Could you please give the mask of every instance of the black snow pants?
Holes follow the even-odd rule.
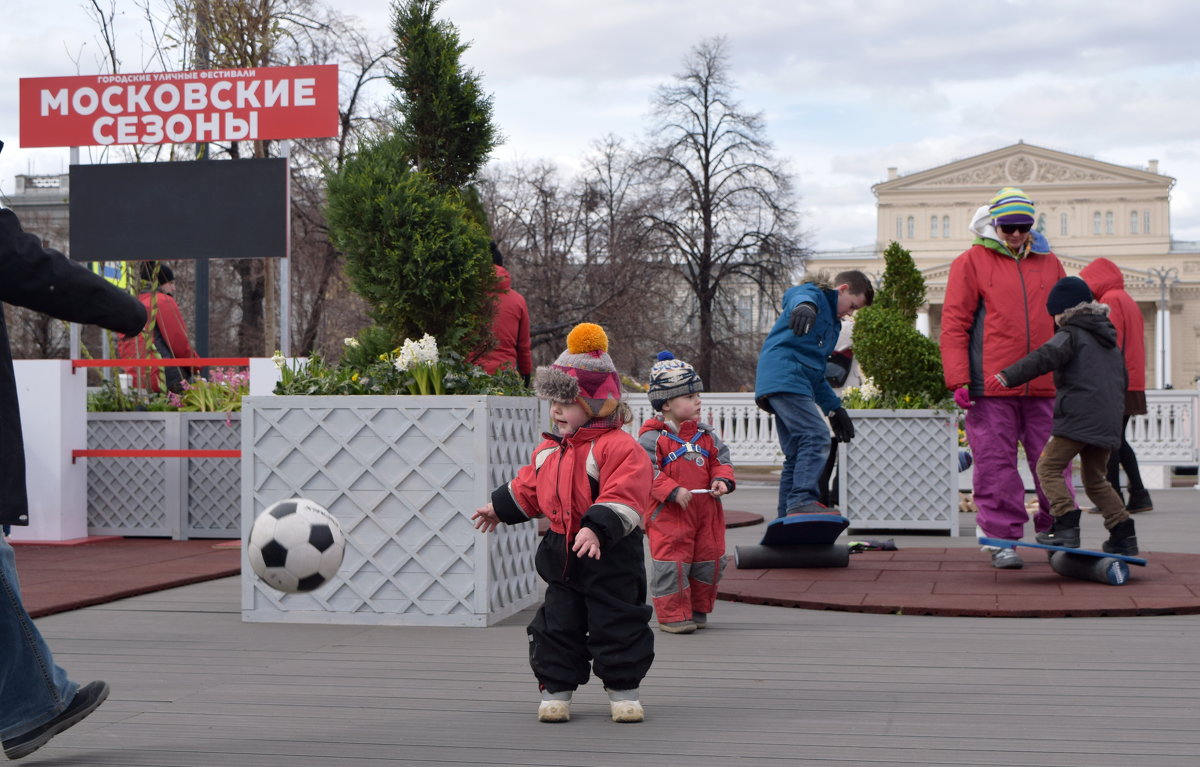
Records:
[[[640,527],[602,551],[600,559],[581,558],[570,552],[564,535],[550,531],[544,537],[535,555],[536,570],[547,583],[545,600],[528,628],[531,667],[540,684],[549,692],[572,691],[589,680],[589,663],[606,688],[620,690],[637,688],[652,664],[654,638],[648,623],[653,611],[647,600],[647,580],[644,561],[644,534]]]

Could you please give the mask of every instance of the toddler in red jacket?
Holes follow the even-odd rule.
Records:
[[[654,474],[644,522],[651,547],[652,565],[650,592],[661,631],[686,635],[707,626],[707,617],[715,605],[717,586],[724,566],[725,522],[720,497],[734,490],[734,476],[728,449],[709,425],[700,421],[702,381],[692,366],[664,350],[652,368],[649,392],[650,405],[663,415],[645,420],[638,439],[652,461]]]
[[[621,427],[632,419],[631,409],[621,399],[621,381],[607,352],[608,339],[601,326],[584,322],[568,334],[567,349],[551,366],[537,368],[533,384],[538,397],[549,400],[553,428],[514,479],[492,492],[491,501],[472,516],[476,528],[488,533],[500,523],[518,524],[543,515],[551,524],[534,557],[537,570],[547,584],[544,602],[528,627],[530,663],[542,694],[537,717],[544,722],[568,722],[572,691],[589,680],[589,670],[601,679],[608,694],[614,722],[641,722],[645,716],[637,691],[654,658],[641,523],[643,506],[650,493],[651,467],[637,441]]]

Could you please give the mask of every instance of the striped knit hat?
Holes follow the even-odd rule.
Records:
[[[657,356],[657,361],[651,368],[648,396],[651,405],[656,411],[660,411],[667,401],[673,398],[703,391],[703,381],[696,373],[693,366],[682,360],[676,359],[670,351],[662,351]]]
[[[592,323],[583,323],[576,326],[567,336],[567,348],[551,366],[538,367],[534,379],[534,390],[538,397],[557,402],[578,402],[591,418],[607,417],[617,410],[621,396],[621,382],[608,352],[608,338],[602,327]]]
[[[989,209],[994,224],[1034,224],[1034,206],[1031,200],[1021,189],[1012,187],[1004,187],[990,200]]]

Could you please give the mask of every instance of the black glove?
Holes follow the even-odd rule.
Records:
[[[848,442],[852,440],[855,434],[853,424],[850,417],[844,408],[840,407],[829,414],[829,421],[836,439],[840,442]]]
[[[810,303],[801,303],[792,310],[789,321],[789,325],[794,334],[798,336],[802,336],[808,333],[811,329],[816,317],[816,306]]]

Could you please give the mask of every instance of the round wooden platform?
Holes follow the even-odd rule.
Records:
[[[719,598],[733,601],[804,608],[862,612],[951,616],[1006,617],[1126,616],[1200,613],[1200,554],[1141,552],[1150,561],[1147,567],[1131,567],[1130,581],[1119,587],[1066,578],[1054,572],[1041,552],[1021,552],[1026,566],[1019,570],[992,569],[988,555],[973,547],[959,548],[914,548],[895,551],[869,551],[851,555],[849,567],[824,569],[775,569],[741,570],[728,566],[719,585]]]

